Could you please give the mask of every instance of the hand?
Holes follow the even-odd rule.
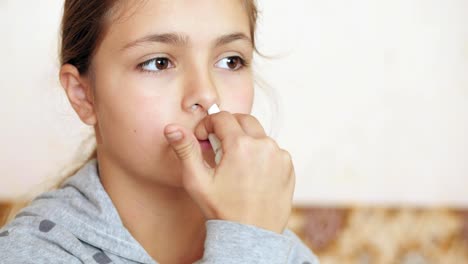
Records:
[[[295,175],[290,153],[280,148],[274,140],[268,137],[257,119],[250,115],[242,114],[233,114],[223,111],[217,114],[206,116],[197,126],[194,133],[180,125],[172,124],[165,127],[165,135],[182,164],[182,177],[184,187],[192,198],[198,205],[207,219],[216,219],[227,220],[252,225],[279,233],[282,233],[287,224],[292,206],[292,199],[295,183]],[[223,156],[217,167],[211,168],[204,160],[198,140],[206,140],[209,133],[214,133],[221,141]],[[174,133],[180,132],[179,137],[169,136]]]

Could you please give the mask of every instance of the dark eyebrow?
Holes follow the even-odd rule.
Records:
[[[252,40],[246,35],[244,33],[238,32],[239,33],[235,33],[224,35],[220,37],[215,40],[215,47],[217,47],[225,45],[235,41],[240,40],[248,42],[251,46],[252,44]]]
[[[188,46],[190,41],[189,37],[185,35],[177,33],[165,33],[163,34],[153,34],[140,38],[125,45],[122,49],[123,50],[140,45],[150,42],[157,42],[165,44],[173,45],[178,46]],[[252,40],[248,36],[240,32],[236,32],[238,33],[234,33],[220,36],[214,42],[214,47],[218,47],[239,40],[245,41],[252,45]]]
[[[140,45],[145,43],[152,42],[156,42],[173,45],[182,46],[187,45],[189,41],[188,42],[188,37],[180,34],[174,33],[166,33],[162,34],[152,34],[138,39],[127,44],[123,47],[123,50]]]

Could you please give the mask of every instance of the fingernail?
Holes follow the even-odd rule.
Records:
[[[172,142],[178,141],[178,140],[182,139],[182,135],[183,136],[181,132],[179,131],[176,131],[166,134],[167,139]]]

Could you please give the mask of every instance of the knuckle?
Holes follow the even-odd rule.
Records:
[[[231,114],[229,112],[225,111],[220,111],[220,112],[214,115],[213,114],[213,118],[220,120],[225,120],[227,117],[228,119]]]
[[[236,117],[239,122],[245,124],[250,124],[257,123],[258,121],[254,116],[247,114],[235,114]]]
[[[287,151],[282,149],[281,152],[281,159],[283,163],[285,175],[285,181],[286,185],[294,185],[295,179],[294,167],[291,154]]]
[[[236,118],[238,122],[244,130],[248,131],[255,132],[254,134],[262,134],[261,131],[263,131],[263,128],[259,121],[254,116],[247,114],[236,114]]]
[[[281,150],[282,155],[283,159],[286,163],[292,163],[292,158],[291,154],[287,151],[285,150]]]
[[[220,124],[228,122],[233,119],[233,118],[232,114],[226,111],[219,111],[221,112],[211,115],[210,115],[206,118],[210,119],[211,126],[214,126],[215,123]]]
[[[213,125],[215,123],[222,122],[223,119],[224,121],[226,117],[226,113],[225,111],[221,111],[221,112],[211,115],[208,115],[206,118],[208,119],[209,123]]]
[[[185,160],[189,159],[193,151],[194,147],[194,142],[192,141],[182,144],[175,147],[175,151],[181,160]]]
[[[273,152],[278,150],[278,145],[276,141],[269,137],[266,137],[264,140],[264,142],[265,146],[268,151]]]
[[[288,182],[287,182],[289,185],[291,190],[294,191],[296,183],[296,177],[294,172],[294,168],[293,168],[291,173],[289,177],[288,178]]]

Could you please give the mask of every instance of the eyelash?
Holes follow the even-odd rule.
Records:
[[[167,59],[172,65],[172,61],[169,58],[165,57],[156,57],[151,59],[150,59],[137,65],[138,70],[139,70],[144,73],[157,74],[159,74],[163,72],[168,69],[156,71],[145,70],[144,67],[145,66],[149,65],[152,62],[159,59]],[[240,65],[241,65],[238,69],[234,70],[228,70],[233,72],[238,71],[250,66],[250,62],[246,60],[239,56],[227,56],[229,57],[225,57],[218,61],[229,58],[238,58],[240,61]]]
[[[250,62],[243,58],[239,56],[227,56],[229,57],[225,57],[221,60],[231,58],[238,58],[240,61],[240,65],[242,65],[238,68],[240,69],[232,70],[230,71],[237,71],[250,66]]]
[[[160,73],[165,70],[161,70],[155,71],[145,70],[144,67],[149,65],[150,63],[159,59],[166,59],[172,64],[171,60],[169,58],[165,57],[156,57],[151,59],[150,59],[141,63],[137,65],[138,70],[139,70],[144,73],[156,74],[160,74]]]

